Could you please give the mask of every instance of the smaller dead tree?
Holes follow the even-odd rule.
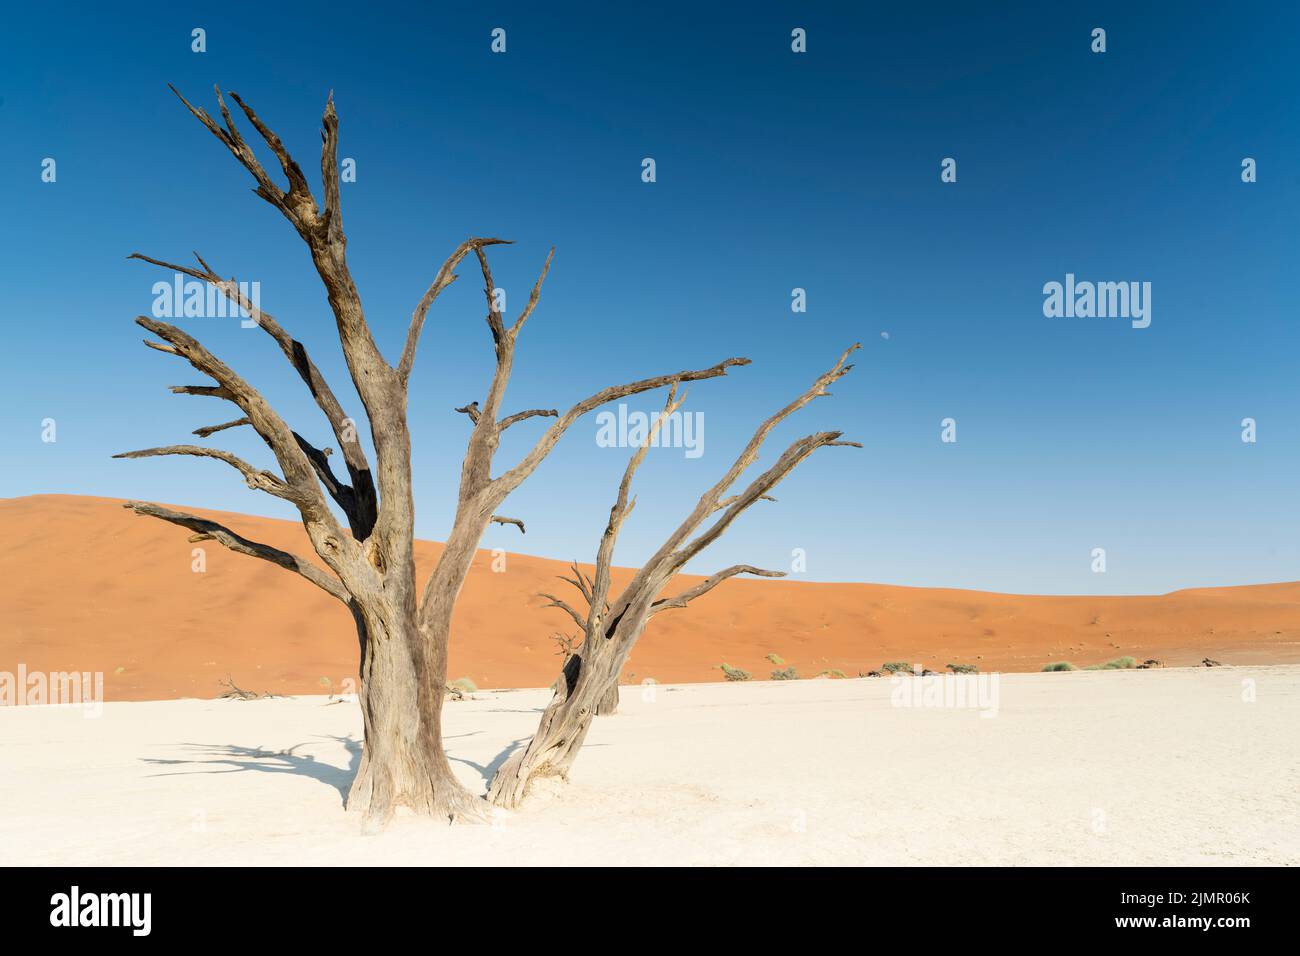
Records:
[[[574,578],[562,577],[578,591],[588,607],[585,615],[557,595],[543,594],[548,605],[566,613],[584,634],[582,643],[567,656],[555,692],[529,745],[515,753],[500,768],[489,786],[488,800],[498,806],[515,807],[525,798],[533,781],[547,777],[565,778],[583,743],[593,717],[612,712],[617,703],[619,676],[630,652],[654,614],[685,607],[729,578],[742,574],[781,578],[786,573],[738,564],[719,571],[698,584],[671,597],[659,597],[682,567],[720,537],[743,512],[760,500],[774,500],[769,492],[818,448],[862,445],[841,440],[841,431],[818,432],[794,441],[767,470],[753,479],[741,492],[727,495],[747,468],[754,463],[765,440],[778,424],[816,398],[830,394],[826,389],[853,368],[846,360],[860,346],[854,345],[804,393],[762,423],[723,477],[702,495],[695,507],[616,597],[610,598],[612,560],[617,537],[636,501],[629,496],[633,476],[654,440],[660,425],[679,409],[685,397],[677,395],[679,383],[672,383],[664,409],[627,465],[598,548],[594,576],[585,575],[574,563]]]

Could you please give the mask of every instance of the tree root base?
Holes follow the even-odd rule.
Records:
[[[491,822],[493,808],[484,800],[467,792],[462,797],[440,799],[416,805],[408,801],[385,807],[372,805],[364,808],[348,806],[348,812],[361,816],[361,829],[363,834],[371,835],[380,833],[399,815],[416,817],[450,825],[461,824],[486,824]]]

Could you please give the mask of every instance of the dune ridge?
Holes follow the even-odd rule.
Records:
[[[216,697],[227,674],[246,690],[286,695],[324,692],[323,678],[337,689],[356,674],[356,642],[349,615],[341,606],[295,575],[208,543],[205,573],[191,571],[192,548],[183,529],[127,512],[119,499],[61,495],[0,499],[0,670],[103,671],[108,701]],[[1300,663],[1300,582],[1182,590],[1159,596],[1039,596],[866,584],[840,584],[736,578],[683,610],[657,615],[624,672],[625,682],[716,682],[723,660],[764,680],[774,668],[765,655],[778,654],[804,678],[833,670],[854,677],[887,661],[911,661],[940,671],[949,663],[971,663],[983,671],[1038,671],[1046,662],[1067,659],[1081,666],[1125,655],[1181,666],[1198,664],[1204,657],[1241,665]],[[550,635],[573,628],[562,612],[545,609],[537,592],[568,587],[555,579],[569,562],[509,553],[505,573],[493,572],[491,552],[479,551],[456,610],[450,658],[451,677],[468,676],[481,687],[536,687],[551,684],[561,663]],[[294,522],[180,506],[268,544],[311,555],[301,527]],[[417,541],[419,573],[427,573],[442,545]],[[629,569],[615,569],[615,586],[628,579]],[[701,578],[683,575],[676,584],[687,588]]]

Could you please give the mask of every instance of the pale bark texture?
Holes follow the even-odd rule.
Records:
[[[781,578],[785,573],[736,564],[714,574],[696,586],[664,599],[659,596],[683,566],[723,534],[739,515],[759,500],[773,500],[769,492],[817,448],[861,445],[840,440],[842,432],[819,432],[794,441],[767,470],[753,478],[740,492],[727,495],[748,467],[756,461],[761,447],[777,424],[818,397],[830,394],[826,389],[853,368],[846,360],[859,346],[853,345],[804,393],[763,422],[721,479],[702,495],[695,507],[617,596],[610,597],[611,569],[616,539],[636,500],[629,498],[631,481],[655,437],[657,423],[628,462],[597,551],[594,574],[588,576],[574,563],[574,578],[562,578],[579,592],[588,609],[585,615],[557,595],[545,594],[549,605],[566,613],[584,635],[581,643],[566,659],[552,698],[531,741],[502,764],[489,787],[488,798],[495,806],[518,807],[535,781],[548,777],[566,778],[595,716],[612,713],[618,704],[618,680],[630,652],[655,614],[685,607],[727,579],[742,574]],[[682,402],[673,383],[658,424],[677,410]]]
[[[520,331],[538,303],[550,255],[521,314],[509,326],[494,308],[493,281],[485,250],[505,240],[468,238],[445,259],[413,313],[398,363],[390,364],[377,348],[347,261],[340,200],[338,149],[339,125],[331,95],[323,117],[321,164],[322,199],[318,203],[304,173],[280,139],[238,94],[229,95],[278,162],[288,188],[277,183],[242,136],[219,88],[215,95],[222,122],[175,94],[253,177],[256,194],[280,212],[304,242],[327,295],[342,353],[369,428],[374,455],[373,469],[360,430],[301,343],[198,256],[195,268],[135,254],[131,256],[208,283],[245,311],[274,342],[313,396],[340,450],[345,477],[331,467],[332,449],[314,444],[289,427],[260,393],[190,335],[174,326],[141,315],[136,322],[162,341],[145,340],[150,347],[185,361],[212,383],[173,386],[174,393],[215,398],[237,406],[238,418],[194,430],[201,439],[238,426],[254,429],[274,458],[280,473],[253,465],[228,452],[199,445],[168,445],[123,454],[127,458],[185,455],[220,461],[238,471],[249,487],[288,501],[297,509],[319,563],[254,542],[214,522],[144,502],[128,503],[135,512],[188,528],[195,536],[294,571],[344,604],[355,621],[359,642],[360,699],[365,735],[363,754],[346,806],[365,812],[367,824],[383,824],[399,806],[450,820],[478,818],[486,805],[457,782],[443,748],[441,726],[452,610],[488,523],[513,524],[523,533],[524,521],[495,513],[509,494],[529,477],[574,422],[602,404],[674,382],[713,378],[749,360],[732,358],[703,369],[661,375],[603,389],[565,410],[539,409],[500,415]],[[407,407],[409,382],[426,316],[439,294],[457,278],[455,268],[473,253],[483,274],[496,366],[485,396],[464,408],[473,425],[464,459],[454,521],[441,557],[426,583],[417,583],[414,559],[414,511]],[[494,477],[491,470],[502,430],[534,418],[555,419],[521,461]]]

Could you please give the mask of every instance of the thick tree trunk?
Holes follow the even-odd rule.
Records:
[[[368,826],[381,827],[399,806],[450,821],[481,819],[483,812],[482,800],[465,789],[455,777],[442,745],[441,711],[445,694],[446,669],[445,644],[418,632],[413,613],[393,614],[382,611],[364,614],[360,702],[363,716],[365,741],[360,765],[347,798],[347,810],[363,812]]]

